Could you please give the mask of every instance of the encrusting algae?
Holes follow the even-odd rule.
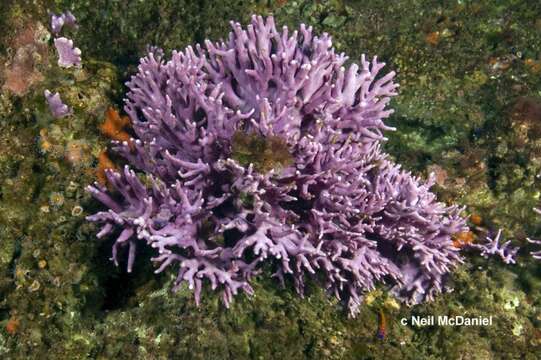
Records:
[[[465,232],[460,232],[454,236],[453,237],[453,246],[457,248],[461,248],[474,242],[474,235],[472,231],[463,231]]]
[[[482,217],[478,214],[472,214],[470,217],[470,221],[475,225],[480,226],[482,222]]]
[[[130,134],[126,130],[127,127],[131,126],[131,122],[128,116],[120,116],[119,112],[111,106],[105,111],[105,120],[99,127],[102,134],[113,140],[123,142],[127,142],[132,148],[132,142]],[[108,156],[106,150],[103,150],[98,156],[98,165],[96,171],[97,180],[99,184],[104,185],[108,182],[105,174],[105,170],[110,169],[117,169],[117,167]]]
[[[237,160],[240,164],[245,165],[252,163],[258,171],[268,171],[272,169],[279,169],[289,165],[294,161],[288,150],[286,142],[279,137],[275,136],[270,136],[266,138],[251,134],[247,134],[240,132],[236,132],[233,136],[232,144],[233,158]]]
[[[103,185],[107,184],[107,179],[105,174],[105,170],[110,169],[117,169],[116,165],[111,161],[107,154],[107,150],[103,150],[98,156],[98,165],[96,170],[96,174],[97,180],[99,184]]]
[[[459,249],[472,244],[475,242],[475,234],[471,231],[465,231],[457,233],[453,237],[453,246]],[[483,221],[481,215],[474,213],[470,215],[469,221],[476,226],[480,226]]]
[[[7,333],[11,335],[12,335],[16,334],[20,324],[20,320],[17,317],[13,316],[8,320],[8,321],[5,327]]]
[[[100,130],[103,134],[111,139],[123,142],[125,141],[131,144],[131,138],[130,134],[125,129],[130,126],[131,122],[128,116],[121,116],[116,109],[109,107],[105,113],[105,121],[100,126]]]

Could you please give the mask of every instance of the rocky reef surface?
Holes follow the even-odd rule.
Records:
[[[532,209],[540,204],[541,174],[541,4],[531,1],[424,2],[350,1],[204,1],[170,0],[126,1],[10,0],[0,3],[0,253],[0,357],[8,359],[107,359],[114,358],[159,359],[178,358],[211,359],[380,359],[536,359],[541,352],[541,267],[528,253],[536,248],[525,239],[541,237],[541,219]],[[121,140],[132,132],[120,111],[127,81],[150,43],[161,46],[166,52],[208,39],[221,39],[229,32],[229,19],[247,24],[252,13],[274,16],[277,24],[297,28],[301,22],[314,27],[315,33],[330,32],[334,46],[355,61],[364,53],[377,56],[396,72],[401,94],[390,102],[395,111],[386,124],[396,127],[383,149],[405,168],[426,178],[430,172],[436,173],[435,191],[443,202],[466,206],[471,232],[455,241],[475,243],[502,230],[502,236],[521,248],[516,264],[507,265],[496,258],[485,259],[473,254],[453,272],[450,282],[455,291],[437,296],[434,302],[409,307],[397,302],[384,286],[368,293],[356,319],[349,319],[338,301],[328,298],[316,283],[306,283],[305,299],[298,298],[291,283],[282,288],[264,275],[253,280],[254,296],[238,295],[226,311],[216,296],[204,296],[198,308],[187,285],[172,295],[173,271],[155,275],[150,261],[136,261],[130,275],[108,260],[113,239],[96,240],[96,226],[83,218],[102,209],[83,188],[94,181],[105,181],[104,168],[122,167],[122,160],[107,150],[111,139]],[[61,32],[82,52],[82,67],[59,68],[48,15],[68,10],[78,18],[78,27],[65,27]],[[493,316],[493,325],[485,327],[403,326],[400,320],[432,315]],[[59,118],[52,116],[43,91],[58,93],[71,112]],[[150,258],[143,248],[137,258]],[[383,340],[375,336],[384,325]]]

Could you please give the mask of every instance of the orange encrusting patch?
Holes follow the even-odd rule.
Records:
[[[17,332],[19,325],[19,319],[13,316],[8,320],[8,321],[5,327],[6,331],[11,335],[13,335]]]
[[[425,35],[425,41],[429,44],[433,46],[436,46],[439,42],[440,36],[439,32],[435,31],[437,32],[432,32]]]
[[[129,143],[129,148],[133,150],[134,146],[131,136],[125,129],[132,125],[129,116],[120,116],[119,112],[112,107],[109,107],[105,113],[105,120],[99,127],[102,134],[113,140]],[[98,183],[105,186],[108,182],[105,174],[105,170],[110,169],[117,170],[117,167],[108,156],[106,150],[103,150],[98,157],[98,165],[96,171],[96,175]]]
[[[524,63],[530,70],[532,72],[535,74],[541,73],[541,60],[536,60],[529,58],[525,60],[524,59]]]
[[[98,159],[98,165],[96,171],[96,175],[98,183],[102,185],[106,185],[107,183],[107,178],[105,174],[105,170],[108,169],[117,169],[116,165],[110,160],[107,154],[106,149],[99,154]]]
[[[475,225],[480,226],[482,222],[482,219],[480,215],[476,214],[472,214],[470,217],[470,221]]]
[[[453,246],[457,248],[461,248],[465,246],[474,242],[474,236],[473,232],[469,231],[463,231],[465,232],[460,232],[453,237]]]
[[[106,136],[114,140],[121,141],[121,142],[125,141],[129,143],[130,149],[132,146],[132,142],[130,134],[124,129],[131,125],[130,118],[127,116],[120,116],[117,110],[109,106],[105,113],[105,121],[100,126],[100,131]]]

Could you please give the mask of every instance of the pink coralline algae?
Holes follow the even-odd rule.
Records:
[[[115,232],[117,237],[112,250],[112,260],[118,265],[120,252],[127,251],[127,270],[131,272],[138,247],[149,245],[156,250],[157,273],[171,266],[179,267],[174,290],[185,282],[194,292],[198,304],[204,282],[221,291],[226,307],[240,290],[252,295],[251,280],[267,262],[282,283],[291,280],[301,297],[308,277],[345,302],[352,317],[357,313],[364,293],[380,283],[392,285],[394,294],[408,303],[425,302],[444,289],[445,277],[461,260],[458,249],[453,246],[452,235],[467,229],[459,207],[440,204],[430,190],[435,178],[424,181],[397,166],[380,150],[384,130],[393,130],[382,122],[393,112],[386,107],[399,86],[393,82],[394,72],[382,74],[383,63],[361,57],[360,64],[345,65],[347,57],[334,51],[329,34],[314,36],[311,28],[301,24],[299,31],[277,30],[273,18],[254,17],[245,30],[236,22],[228,40],[173,52],[170,60],[165,60],[162,50],[153,48],[141,59],[137,74],[129,81],[125,109],[132,121],[136,137],[132,144],[115,142],[114,149],[129,162],[120,173],[110,169],[106,175],[113,192],[96,183],[87,190],[109,209],[89,216],[87,220],[103,224],[98,237]],[[292,160],[264,169],[236,152],[235,139],[245,137],[282,144]]]
[[[80,49],[74,46],[73,41],[64,37],[54,38],[54,44],[58,54],[58,64],[60,67],[69,68],[74,66],[78,68],[81,64],[81,53]]]
[[[56,118],[61,118],[71,114],[72,110],[66,105],[62,101],[59,93],[51,93],[48,89],[43,92],[47,102],[52,115]]]

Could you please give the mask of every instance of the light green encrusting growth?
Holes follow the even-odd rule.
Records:
[[[269,171],[273,169],[277,171],[293,163],[292,155],[289,152],[285,139],[276,136],[272,136],[265,138],[252,134],[247,135],[238,131],[233,136],[232,158],[236,160],[243,166],[249,166],[249,164],[254,164],[254,169],[258,171],[265,172]]]
[[[239,296],[226,311],[215,296],[203,296],[203,304],[197,308],[187,287],[172,295],[169,290],[173,272],[156,276],[146,260],[136,262],[132,275],[112,265],[108,240],[96,240],[94,226],[84,221],[84,216],[97,210],[97,204],[82,190],[96,178],[97,157],[110,141],[98,132],[108,106],[122,109],[123,83],[132,73],[147,44],[159,45],[168,51],[208,39],[225,38],[232,19],[245,24],[252,13],[273,14],[277,22],[295,29],[302,22],[333,34],[333,44],[356,62],[361,53],[379,55],[397,74],[401,94],[390,104],[397,111],[387,123],[398,130],[388,135],[386,150],[407,168],[421,173],[436,172],[436,191],[443,201],[462,204],[480,219],[472,228],[477,241],[488,231],[504,228],[504,235],[518,246],[526,246],[525,236],[541,238],[541,224],[531,209],[540,201],[541,144],[541,8],[537,3],[516,1],[459,1],[452,3],[417,1],[277,1],[81,0],[0,1],[0,251],[0,357],[10,359],[150,359],[190,358],[199,359],[455,359],[535,359],[541,350],[541,270],[523,251],[515,267],[470,255],[448,282],[455,291],[437,298],[435,302],[412,307],[397,306],[387,288],[380,288],[367,295],[367,302],[356,319],[348,319],[336,302],[329,300],[318,287],[312,285],[303,300],[297,297],[290,282],[283,289],[273,280],[256,280],[254,297]],[[79,20],[79,30],[67,29],[67,34],[82,51],[83,69],[59,69],[48,31],[48,11],[71,10]],[[290,162],[283,143],[261,143],[258,138],[239,139],[233,156],[262,170],[282,166]],[[401,326],[400,319],[417,315],[493,316],[494,326],[462,328]],[[63,101],[75,110],[72,116],[53,120],[43,96],[43,89],[61,93]],[[376,339],[379,310],[386,312],[386,339]],[[152,249],[140,249],[137,258],[151,257]]]

